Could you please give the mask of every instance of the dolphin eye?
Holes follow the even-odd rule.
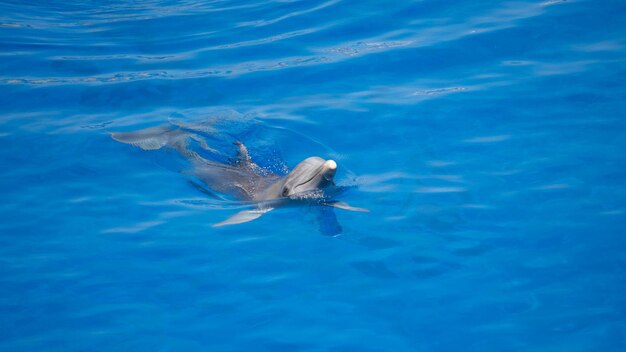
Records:
[[[289,192],[289,190],[286,186],[285,188],[283,188],[282,192],[282,196],[285,197],[287,197]]]

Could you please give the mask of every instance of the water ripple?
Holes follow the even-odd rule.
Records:
[[[160,36],[158,40],[137,37],[144,34],[126,33],[122,35],[119,28],[104,29],[103,25],[123,27],[119,22],[149,22],[150,28],[165,20],[178,22],[186,16],[192,21],[208,13],[219,11],[246,11],[269,6],[260,2],[233,6],[220,2],[204,4],[190,1],[179,4],[162,3],[156,8],[157,1],[146,4],[118,4],[110,9],[96,8],[85,11],[84,7],[64,9],[53,19],[32,16],[22,21],[5,22],[5,27],[33,32],[16,33],[8,43],[16,46],[45,48],[50,54],[43,60],[75,62],[88,61],[103,67],[106,62],[121,61],[116,71],[99,74],[58,76],[7,74],[0,78],[1,84],[52,85],[103,84],[158,79],[172,80],[217,77],[233,77],[247,74],[337,63],[369,55],[394,51],[430,47],[466,37],[514,27],[519,21],[544,14],[547,6],[533,2],[507,2],[457,23],[458,19],[445,18],[422,20],[406,20],[403,26],[370,36],[332,44],[311,46],[298,55],[281,55],[282,49],[267,58],[262,58],[257,50],[249,60],[246,54],[228,64],[220,64],[219,56],[228,51],[248,50],[252,47],[267,47],[266,52],[271,54],[271,47],[282,41],[290,42],[300,37],[312,37],[321,32],[328,37],[343,29],[342,21],[334,20],[305,27],[294,22],[292,31],[259,30],[257,34],[246,33],[246,27],[263,27],[302,16],[309,18],[319,11],[344,5],[337,0],[316,3],[305,9],[284,13],[276,17],[248,22],[231,23],[218,31],[207,25],[171,38]],[[41,61],[28,50],[2,54],[26,56],[30,60]],[[59,36],[65,27],[79,27],[85,31],[72,29],[73,38]],[[111,36],[97,33],[115,31],[116,44],[106,40]],[[415,91],[415,94],[439,94],[443,90]],[[74,55],[54,55],[61,49],[77,53]],[[268,14],[284,12],[277,4]],[[240,37],[234,33],[240,33],[244,39],[233,42],[225,40]],[[464,90],[463,86],[437,89]],[[87,54],[88,50],[103,52],[97,55]],[[70,48],[68,39],[78,45]],[[113,54],[109,51],[126,50]],[[224,33],[230,31],[231,35],[224,37]],[[139,40],[140,46],[132,45]],[[147,64],[152,67],[140,69]],[[133,60],[133,65],[124,60]]]
[[[626,35],[623,1],[556,0],[446,1],[250,0],[34,1],[0,1],[0,195],[0,327],[0,350],[140,350],[392,350],[396,351],[623,350],[623,256],[626,203],[624,89]],[[225,159],[235,156],[234,140],[245,142],[255,162],[280,174],[312,154],[338,161],[337,182],[346,188],[340,199],[371,213],[285,206],[249,224],[216,230],[209,226],[251,206],[201,189],[187,173],[190,166],[173,151],[147,152],[112,141],[109,132],[135,130],[166,123],[195,127]],[[319,236],[334,231],[341,227],[342,237]]]

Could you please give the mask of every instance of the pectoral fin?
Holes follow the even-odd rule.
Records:
[[[344,202],[327,202],[329,203],[324,203],[321,205],[332,207],[349,211],[358,212],[370,212],[368,209],[364,208],[354,207]]]
[[[342,228],[338,221],[333,208],[325,207],[312,207],[315,213],[318,221],[319,230],[321,234],[334,237],[340,235],[342,232]]]
[[[229,225],[239,224],[249,222],[256,219],[260,217],[264,214],[274,209],[272,208],[262,208],[264,209],[244,210],[239,212],[227,219],[221,222],[211,225],[214,227],[219,227]]]
[[[212,192],[198,183],[192,180],[188,180],[188,181],[194,188],[203,193],[206,195],[210,196],[211,198],[218,199],[223,199],[216,194]],[[186,173],[188,172],[184,172],[182,173]]]

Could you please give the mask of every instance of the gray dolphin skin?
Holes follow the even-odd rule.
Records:
[[[131,132],[114,132],[110,134],[114,140],[135,146],[145,150],[157,150],[165,147],[175,149],[192,163],[193,169],[191,174],[204,183],[209,189],[218,193],[229,195],[250,203],[253,208],[241,211],[223,221],[212,225],[216,227],[238,224],[251,221],[276,208],[300,201],[313,201],[317,205],[337,208],[350,211],[369,212],[365,209],[351,206],[343,202],[326,200],[324,190],[334,186],[334,177],[337,170],[337,162],[314,156],[304,159],[290,172],[284,176],[277,175],[257,165],[251,158],[245,145],[238,141],[234,142],[238,149],[237,158],[231,163],[224,163],[208,160],[188,147],[194,140],[202,149],[220,155],[224,155],[210,147],[197,131],[202,131],[201,126],[172,124],[164,125]]]

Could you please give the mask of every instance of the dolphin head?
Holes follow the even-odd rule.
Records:
[[[336,162],[332,160],[325,160],[319,157],[309,157],[301,162],[287,175],[280,191],[281,197],[289,197],[294,195],[316,191],[334,184],[333,178],[336,172],[337,166]]]

